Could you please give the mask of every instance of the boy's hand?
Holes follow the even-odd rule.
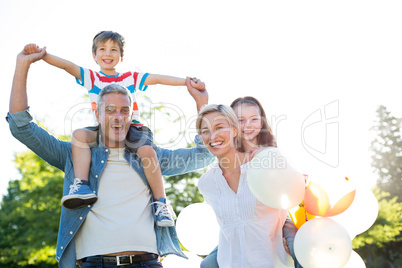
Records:
[[[42,48],[43,49],[38,48],[35,44],[28,44],[30,45],[26,45],[22,51],[17,55],[17,60],[18,62],[31,64],[43,58],[46,54],[46,47]]]
[[[204,91],[205,89],[205,83],[194,77],[195,78],[190,78],[190,82],[192,87],[200,91]]]
[[[197,111],[199,112],[203,106],[208,104],[208,94],[207,90],[199,90],[195,88],[192,86],[193,82],[191,78],[187,77],[186,80],[186,84],[188,91],[192,97],[193,97],[196,102],[197,107]],[[204,87],[205,89],[205,84]]]
[[[35,53],[39,53],[44,49],[38,48],[40,47],[35,44],[28,44],[24,47],[23,52],[26,56],[27,55]]]

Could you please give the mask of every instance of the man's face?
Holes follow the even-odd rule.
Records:
[[[123,148],[125,145],[125,139],[129,129],[132,115],[129,98],[123,94],[115,93],[111,93],[103,96],[103,102],[99,105],[99,110],[100,111],[96,110],[96,114],[101,130],[101,135],[102,141],[107,147],[112,148]]]

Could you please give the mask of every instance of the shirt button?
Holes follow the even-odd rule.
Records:
[[[92,192],[96,194],[96,191],[94,191]]]
[[[84,218],[81,217],[78,219],[82,220]]]
[[[105,152],[108,152],[110,150],[106,149]]]
[[[98,175],[95,175],[95,178],[98,178]]]
[[[104,160],[102,160],[101,163],[104,163]]]
[[[61,246],[61,249],[63,249],[63,246]]]
[[[88,205],[88,207],[91,207],[91,205]]]
[[[73,233],[71,230],[70,232],[71,236]]]

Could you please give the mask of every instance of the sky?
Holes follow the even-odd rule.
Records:
[[[92,37],[101,30],[114,30],[126,37],[125,60],[116,67],[120,72],[131,70],[182,77],[194,76],[206,82],[211,103],[230,104],[235,98],[249,95],[257,98],[263,105],[278,141],[278,146],[294,168],[313,179],[323,181],[337,177],[348,176],[361,186],[371,187],[375,179],[370,164],[369,146],[375,135],[368,130],[373,126],[377,107],[384,104],[394,116],[402,117],[401,95],[402,45],[402,3],[398,1],[213,1],[75,1],[21,1],[1,0],[0,5],[0,32],[4,35],[0,44],[3,63],[0,67],[3,88],[0,92],[0,113],[6,117],[16,57],[26,44],[33,43],[47,47],[48,52],[71,61],[81,66],[98,70],[91,54]],[[91,118],[85,115],[89,105],[84,98],[85,92],[70,75],[43,62],[37,62],[31,67],[28,79],[28,94],[30,109],[35,118],[43,121],[54,135],[71,134],[72,129],[92,124]],[[162,102],[173,114],[184,115],[180,126],[166,124],[163,116],[152,118],[147,124],[160,131],[154,134],[156,143],[168,149],[182,146],[194,136],[195,103],[184,87],[152,86],[144,94],[152,100],[152,104],[142,108],[149,110]],[[0,194],[5,194],[9,180],[20,178],[13,162],[14,154],[27,149],[10,135],[5,119],[0,121],[1,170]],[[177,134],[185,129],[186,135]]]

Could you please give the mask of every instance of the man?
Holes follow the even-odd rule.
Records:
[[[121,86],[112,86],[101,92],[99,108],[97,114],[100,125],[100,138],[99,145],[91,150],[91,160],[90,181],[91,189],[97,194],[99,199],[95,204],[75,210],[62,209],[57,245],[56,257],[60,267],[75,267],[76,262],[84,267],[101,267],[105,265],[133,267],[141,267],[146,264],[150,267],[163,267],[158,260],[159,256],[170,254],[184,255],[180,248],[174,227],[162,228],[155,224],[154,207],[150,205],[152,195],[144,175],[141,161],[125,149],[125,139],[131,120],[131,106],[129,93]],[[71,156],[71,143],[58,140],[33,122],[28,107],[26,82],[30,65],[43,57],[47,51],[44,50],[38,53],[27,55],[22,52],[18,54],[10,100],[9,113],[7,117],[12,134],[34,152],[50,164],[64,171],[65,175],[63,194],[67,194],[74,179]],[[196,148],[175,150],[157,149],[157,155],[163,175],[171,175],[183,173],[204,167],[213,161],[213,157],[203,145],[201,140],[196,136]],[[200,92],[192,89],[187,78],[187,87],[197,103],[198,110],[201,103],[207,103],[207,92]]]

